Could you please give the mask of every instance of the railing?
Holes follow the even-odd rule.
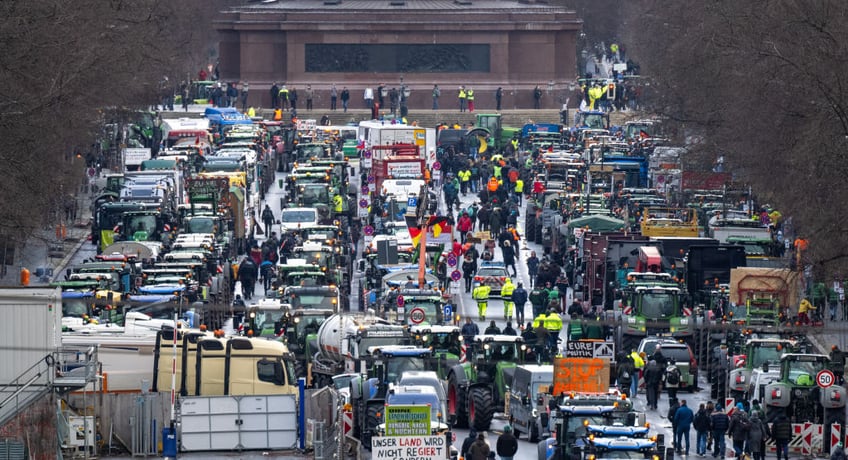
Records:
[[[40,397],[51,390],[51,377],[56,358],[52,353],[39,360],[10,382],[0,385],[0,425],[4,424]]]

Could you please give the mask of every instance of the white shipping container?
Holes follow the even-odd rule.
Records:
[[[44,287],[32,288],[20,287],[22,288],[0,288],[0,325],[0,364],[0,383],[8,383],[12,381],[33,365],[57,349],[61,342],[61,319],[62,311],[61,292],[59,288],[48,288]]]

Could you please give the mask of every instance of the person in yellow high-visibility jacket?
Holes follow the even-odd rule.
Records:
[[[555,350],[557,346],[557,340],[559,337],[560,332],[562,328],[562,319],[555,310],[549,309],[547,316],[545,320],[545,327],[550,333],[550,347]]]
[[[481,321],[485,321],[489,297],[491,291],[491,287],[487,285],[476,282],[474,288],[472,292],[472,298],[476,300],[478,307],[478,316]]]
[[[806,325],[810,324],[810,320],[808,312],[817,309],[809,300],[805,298],[801,302],[799,306],[798,318],[798,322],[802,325]]]
[[[546,318],[547,318],[546,313],[547,312],[542,311],[538,316],[534,318],[533,324],[533,328],[536,329],[540,328],[545,326]]]
[[[515,289],[515,285],[512,283],[511,278],[507,277],[504,282],[503,286],[501,288],[501,297],[504,303],[504,320],[508,321],[512,318],[514,309],[514,303],[512,300],[512,295]]]

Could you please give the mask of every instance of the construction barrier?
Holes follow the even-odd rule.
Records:
[[[802,423],[792,424],[793,437],[790,441],[788,447],[790,453],[807,456],[814,455],[818,455],[824,453],[823,446],[823,441],[824,425],[820,424]],[[831,436],[829,448],[832,449],[839,441],[841,431],[841,427],[838,423],[831,426]],[[766,445],[767,452],[776,453],[776,445],[773,439],[769,439]]]

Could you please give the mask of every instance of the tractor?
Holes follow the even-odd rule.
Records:
[[[785,413],[793,423],[803,423],[824,424],[825,430],[824,439],[829,439],[830,426],[834,423],[845,424],[845,409],[848,393],[844,387],[837,384],[830,370],[831,366],[829,356],[818,354],[809,354],[787,353],[780,358],[780,376],[778,380],[765,386],[763,398],[767,421],[772,422],[780,413]]]
[[[506,389],[512,382],[516,366],[523,362],[526,347],[521,337],[504,335],[479,335],[474,338],[473,343],[467,344],[467,362],[457,364],[448,371],[448,412],[456,426],[470,426],[479,431],[488,430],[496,409],[504,406]]]

